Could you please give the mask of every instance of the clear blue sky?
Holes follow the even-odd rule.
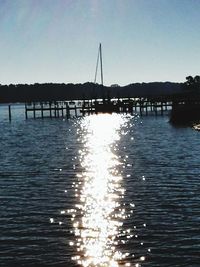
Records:
[[[103,45],[103,58],[104,80],[106,85],[117,83],[121,85],[137,82],[166,81],[184,81],[186,76],[200,74],[200,0],[195,0],[0,0],[0,84],[45,82],[82,83],[94,80],[95,69],[99,42]]]

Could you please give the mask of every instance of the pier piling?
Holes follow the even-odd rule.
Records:
[[[11,121],[12,117],[11,110],[11,105],[8,106],[9,117],[9,121]]]

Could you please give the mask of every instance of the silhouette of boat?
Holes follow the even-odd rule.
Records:
[[[119,106],[111,101],[112,100],[107,99],[103,101],[103,103],[96,102],[95,105],[95,112],[98,113],[115,113],[113,112],[118,113],[119,111]]]
[[[103,83],[103,73],[102,56],[102,47],[100,42],[99,46],[97,60],[95,75],[94,84],[96,84],[97,73],[99,64],[100,61],[101,80],[102,96],[102,101],[95,101],[95,113],[108,113],[119,112],[119,108],[117,104],[112,101],[108,94],[107,93],[107,98],[105,98],[105,95]]]

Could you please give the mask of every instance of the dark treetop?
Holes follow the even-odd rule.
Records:
[[[131,84],[124,86],[113,85],[109,87],[87,82],[89,83],[77,84],[68,83],[70,84],[58,83],[45,83],[41,84],[37,83],[28,85],[29,84],[5,85],[0,85],[0,103],[7,103],[39,101],[46,101],[69,100],[99,98],[114,97],[118,98],[129,97],[138,97],[159,96],[172,95],[180,93],[184,89],[183,83],[160,82],[144,83],[137,83]]]

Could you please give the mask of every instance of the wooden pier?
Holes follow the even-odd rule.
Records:
[[[25,116],[27,120],[29,118],[29,114],[32,113],[32,118],[36,119],[37,118],[53,118],[65,117],[70,118],[70,109],[72,109],[72,108],[70,108],[67,102],[60,102],[57,101],[53,102],[38,102],[26,103],[25,106]],[[75,109],[77,108],[75,107],[73,107],[73,109]]]
[[[97,100],[95,99],[87,100],[65,101],[39,102],[25,103],[25,119],[32,118],[43,118],[68,118],[80,117],[86,115],[102,113],[119,113],[130,114],[137,113],[141,116],[153,115],[157,116],[167,114],[172,107],[172,101],[160,99],[136,98],[128,98],[124,99],[101,99]],[[11,120],[11,115],[9,112],[9,117]]]
[[[77,117],[91,114],[106,113],[117,113],[132,114],[139,113],[140,116],[154,114],[155,116],[162,115],[169,110],[172,106],[172,102],[170,98],[165,96],[158,96],[150,97],[150,96],[130,98],[116,99],[110,99],[107,93],[107,100],[104,96],[106,95],[104,90],[102,94],[102,99],[88,99],[72,101],[59,101],[45,102],[33,103],[25,104],[25,115],[26,119],[30,118],[30,113],[33,119],[40,118],[44,118],[48,117],[51,118],[55,118],[64,117],[68,119],[73,117]],[[103,89],[103,77],[102,54],[102,47],[100,42],[99,46],[97,60],[94,82],[94,86],[96,84],[97,76],[97,71],[100,63],[101,81],[102,91]]]

